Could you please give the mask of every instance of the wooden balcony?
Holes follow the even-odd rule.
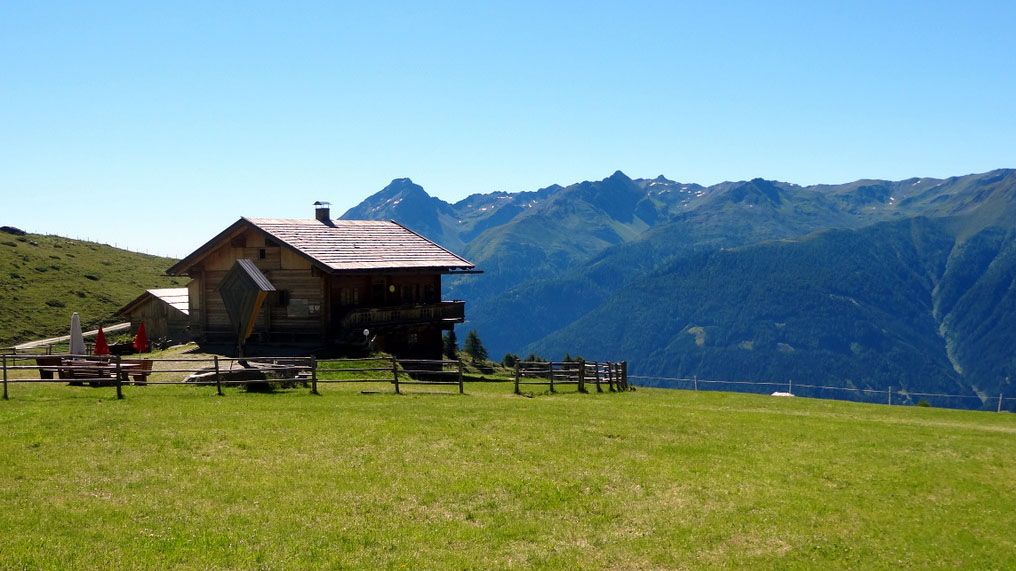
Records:
[[[341,319],[341,329],[367,328],[379,326],[438,322],[453,323],[461,323],[464,319],[464,301],[443,301],[436,304],[375,308],[352,309]]]

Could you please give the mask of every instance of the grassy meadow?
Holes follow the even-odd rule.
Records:
[[[107,245],[49,235],[29,234],[21,237],[0,232],[0,348],[48,336],[67,335],[71,313],[78,311],[86,329],[120,321],[111,315],[118,309],[150,288],[183,286],[187,279],[164,276],[165,270],[173,264],[172,259],[127,251]]]
[[[231,388],[219,399],[213,387],[167,386],[127,387],[125,401],[115,401],[113,390],[47,385],[11,385],[11,399],[0,404],[0,569],[69,568],[79,569],[536,568],[940,568],[1016,568],[1016,415],[716,393],[644,389],[629,393],[512,395],[510,384],[473,383],[462,397],[451,388],[406,387],[415,394],[395,395],[387,385],[321,385],[321,397],[301,388],[260,395]]]

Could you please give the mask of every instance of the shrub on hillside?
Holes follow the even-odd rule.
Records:
[[[502,360],[502,365],[507,368],[514,368],[521,358],[517,354],[511,353],[506,353]]]

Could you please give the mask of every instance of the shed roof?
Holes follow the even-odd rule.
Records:
[[[123,315],[133,310],[138,306],[150,300],[155,299],[164,303],[186,315],[189,315],[189,298],[187,288],[163,288],[159,289],[149,289],[117,311],[115,315]]]
[[[261,231],[278,242],[295,250],[323,269],[334,272],[345,271],[421,269],[434,269],[448,272],[473,270],[474,265],[428,239],[393,221],[359,220],[332,220],[324,222],[310,219],[242,218],[231,226],[168,270],[171,275],[184,273],[228,237],[248,225]]]

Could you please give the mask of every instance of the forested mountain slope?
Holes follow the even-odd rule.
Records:
[[[999,249],[995,240],[959,243],[943,221],[917,218],[854,230],[830,230],[799,240],[774,242],[686,256],[634,282],[573,323],[523,349],[555,355],[566,351],[612,358],[628,358],[640,374],[725,379],[796,380],[834,386],[866,388],[899,387],[903,390],[995,395],[1004,389],[1004,371],[1012,365],[1011,353],[1002,346],[1011,342],[1016,315],[1012,233],[1005,237]],[[945,292],[963,290],[959,300],[947,301]],[[957,263],[958,257],[978,263]]]

